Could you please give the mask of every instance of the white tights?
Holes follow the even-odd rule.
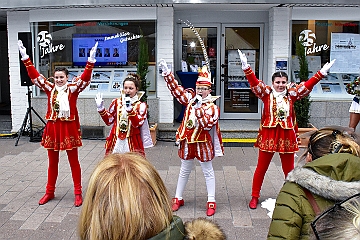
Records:
[[[194,164],[194,160],[185,160],[181,159],[181,165],[177,186],[175,197],[181,200],[185,187],[187,183]],[[200,162],[199,160],[206,182],[207,189],[208,195],[208,202],[215,202],[215,176],[213,168],[212,163],[211,161],[205,162]]]

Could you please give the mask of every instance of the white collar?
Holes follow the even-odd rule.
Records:
[[[280,97],[282,98],[286,96],[287,90],[286,88],[284,91],[280,92],[275,91],[275,88],[274,90],[273,86],[271,86],[273,96],[276,98]]]

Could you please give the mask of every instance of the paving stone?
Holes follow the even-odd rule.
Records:
[[[0,153],[0,239],[78,239],[77,230],[77,224],[81,207],[74,207],[74,199],[73,186],[70,169],[65,151],[60,153],[59,174],[56,187],[55,198],[44,205],[38,206],[38,200],[44,195],[47,178],[47,152],[38,144],[31,143],[25,138],[21,138],[17,147],[13,146],[15,142],[11,139],[0,139],[0,148],[6,150]],[[248,202],[251,197],[251,189],[253,173],[256,168],[258,149],[251,147],[225,147],[225,156],[213,159],[216,183],[216,194],[217,210],[215,215],[211,217],[206,216],[207,191],[205,181],[201,167],[198,161],[195,162],[183,195],[186,204],[174,213],[179,216],[185,221],[200,217],[204,217],[215,220],[224,231],[229,239],[265,239],[271,219],[267,215],[267,210],[260,207],[254,210],[249,209]],[[181,162],[178,156],[177,149],[173,142],[158,141],[155,147],[146,150],[146,155],[150,162],[156,167],[168,190],[170,199],[175,195],[176,188]],[[104,140],[83,140],[83,147],[79,148],[79,157],[82,169],[83,191],[86,195],[87,184],[94,168],[104,158]],[[263,188],[261,193],[260,202],[270,197],[275,198],[282,185],[284,180],[279,157],[275,154],[274,158],[265,177]]]

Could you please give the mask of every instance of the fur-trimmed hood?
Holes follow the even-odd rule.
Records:
[[[174,215],[173,220],[168,228],[164,229],[162,232],[151,238],[148,240],[226,240],[226,236],[222,229],[220,228],[218,224],[211,220],[206,218],[198,218],[191,221],[187,221],[184,225],[181,218]]]
[[[313,193],[322,197],[336,201],[340,201],[345,199],[360,192],[360,158],[346,153],[340,153],[338,154],[330,154],[317,159],[301,167],[297,167],[287,175],[286,181],[293,182],[307,189]]]
[[[341,201],[354,194],[360,192],[360,158],[347,153],[336,153],[326,155],[306,164],[301,167],[297,167],[291,172],[288,175],[285,183],[278,195],[268,234],[268,240],[275,239],[309,239],[312,232],[311,227],[311,223],[315,218],[316,214],[312,205],[303,189],[308,189],[312,194],[321,211],[324,211],[330,207],[333,206],[334,202]]]
[[[225,240],[226,238],[225,234],[224,233],[217,223],[205,218],[198,218],[196,219],[185,223],[185,231],[186,235],[185,239],[188,240]]]

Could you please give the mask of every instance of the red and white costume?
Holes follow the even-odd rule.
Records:
[[[260,191],[263,180],[271,160],[275,152],[279,152],[283,170],[285,177],[294,167],[294,153],[298,151],[297,132],[297,127],[296,118],[294,110],[294,102],[308,95],[316,84],[324,77],[319,70],[312,78],[293,87],[284,92],[286,94],[282,95],[274,91],[271,87],[266,85],[263,81],[257,79],[254,73],[250,67],[244,70],[244,71],[252,91],[258,98],[262,100],[264,104],[263,109],[261,123],[255,146],[259,148],[259,154],[257,167],[254,174],[252,196],[258,198],[260,195]]]
[[[195,108],[195,93],[194,89],[185,89],[181,86],[179,86],[177,80],[176,81],[172,72],[164,76],[168,88],[172,94],[181,104],[186,106],[186,108],[182,122],[176,133],[176,140],[179,144],[178,154],[181,159],[181,165],[174,201],[182,200],[182,196],[194,163],[194,158],[198,159],[202,168],[206,183],[208,196],[208,207],[216,209],[215,198],[215,176],[211,160],[216,156],[223,156],[224,152],[221,133],[218,122],[220,113],[219,109],[213,102],[219,97],[214,97],[210,94],[206,97],[202,98],[202,103],[199,108]],[[210,88],[212,82],[206,82],[205,85]],[[201,83],[199,77],[197,81],[197,85]]]
[[[195,90],[190,88],[186,89],[179,85],[171,72],[170,74],[164,77],[168,87],[172,94],[178,101],[181,104],[186,106],[186,108],[182,122],[176,133],[176,141],[180,143],[180,147],[178,153],[180,158],[187,160],[195,157],[202,162],[211,161],[216,156],[223,156],[224,152],[220,130],[218,123],[220,112],[219,108],[213,103],[218,97],[209,95],[203,99],[201,108],[196,109],[193,105],[195,94]],[[188,144],[197,144],[195,149],[189,149]]]
[[[27,69],[28,74],[34,84],[46,93],[48,98],[47,111],[45,118],[47,121],[42,138],[41,145],[48,150],[49,163],[48,174],[48,182],[46,188],[46,193],[53,194],[55,190],[55,186],[58,173],[59,150],[63,150],[67,151],[69,161],[72,173],[74,184],[74,190],[75,194],[81,194],[81,170],[78,158],[77,146],[78,147],[82,146],[81,138],[80,125],[76,104],[79,93],[85,89],[90,83],[94,63],[87,62],[85,69],[81,76],[74,79],[72,83],[69,83],[63,86],[61,93],[67,96],[69,108],[68,114],[63,116],[59,110],[58,91],[54,83],[51,82],[38,72],[29,58],[23,61]]]
[[[107,126],[113,125],[105,144],[106,154],[113,153],[138,152],[145,156],[144,148],[152,147],[153,145],[150,134],[147,119],[147,104],[139,101],[144,92],[138,92],[138,94],[131,98],[132,109],[130,112],[126,112],[125,105],[123,102],[124,94],[119,98],[113,99],[109,107],[109,110],[103,109],[98,112]]]

